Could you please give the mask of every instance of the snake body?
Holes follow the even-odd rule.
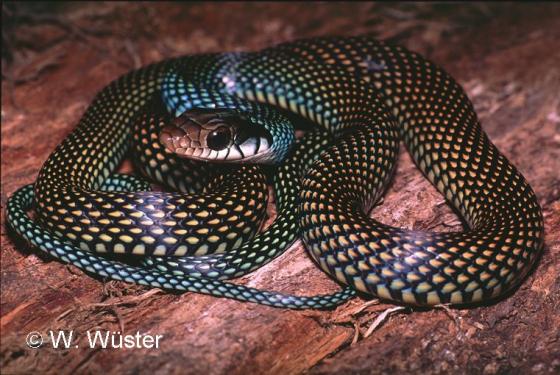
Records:
[[[23,213],[34,197],[29,186],[19,191],[8,201],[8,221],[21,235],[53,255],[102,276],[171,289],[189,290],[292,308],[317,308],[335,305],[354,295],[353,289],[387,299],[412,305],[460,304],[477,302],[497,297],[521,282],[537,258],[543,246],[543,217],[535,195],[523,177],[488,139],[465,92],[445,71],[415,53],[365,37],[306,39],[251,53],[200,55],[169,60],[132,72],[108,86],[96,98],[73,133],[52,153],[40,172],[34,191],[41,228]],[[302,141],[274,177],[281,213],[272,227],[242,246],[263,214],[263,180],[257,175],[241,168],[225,181],[226,195],[185,198],[174,193],[148,192],[98,192],[126,151],[132,124],[143,110],[162,91],[166,107],[177,114],[197,106],[243,106],[243,110],[265,116],[262,122],[285,124],[285,118],[257,102],[280,107],[305,117],[336,137],[336,144],[322,153],[311,145],[326,144],[310,135],[309,141]],[[460,233],[430,233],[389,227],[366,216],[385,189],[392,174],[401,138],[420,169],[467,222],[469,229]],[[351,288],[330,296],[308,297],[285,296],[224,283],[213,279],[239,276],[271,260],[296,239],[299,225],[306,248],[324,271]],[[223,250],[233,244],[232,253],[205,256],[188,264],[177,276],[160,263],[160,270],[148,270],[106,260],[90,251],[175,256]],[[229,243],[222,234],[211,234],[218,238],[192,238],[197,230],[219,229],[235,207],[249,218]],[[170,155],[153,149],[146,159],[154,160],[154,170],[146,172],[163,180],[169,179]],[[291,135],[278,131],[281,126],[267,128],[274,146],[285,151]],[[248,204],[240,205],[224,197],[231,194]],[[120,184],[118,179],[109,179],[108,189]],[[187,212],[195,212],[183,221],[175,220]],[[298,198],[296,188],[305,170]],[[98,228],[99,235],[90,234],[92,227]],[[101,219],[107,226],[99,230]]]

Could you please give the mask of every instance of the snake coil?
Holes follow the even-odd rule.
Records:
[[[466,304],[495,298],[520,283],[542,251],[544,224],[537,198],[524,178],[490,141],[481,128],[472,105],[461,87],[442,69],[413,52],[365,37],[305,39],[250,53],[228,53],[190,56],[167,60],[127,74],[100,91],[76,128],[47,159],[33,188],[27,185],[8,200],[8,222],[19,234],[53,256],[101,276],[163,288],[194,291],[289,308],[321,308],[333,306],[355,295],[354,290],[402,303],[415,305]],[[223,177],[215,177],[206,167],[185,162],[158,143],[157,134],[169,119],[170,114],[146,114],[151,102],[162,100],[167,109],[177,114],[196,107],[242,107],[267,129],[267,145],[285,149],[293,137],[282,130],[285,118],[268,107],[277,106],[313,121],[319,129],[298,142],[273,177],[280,212],[273,225],[253,239],[254,231],[264,215],[266,188],[264,177],[253,167],[242,166]],[[393,228],[369,218],[367,214],[380,198],[391,178],[401,139],[419,168],[465,220],[469,229],[455,233],[436,233]],[[321,269],[349,288],[329,296],[295,297],[225,283],[220,280],[246,274],[277,256],[299,236]],[[127,151],[134,124],[144,124],[133,133],[145,174],[184,193],[148,192],[146,185],[128,177],[108,178]],[[202,255],[202,257],[155,261],[156,268],[133,266],[102,257],[103,252],[168,256]],[[41,226],[31,220],[24,212],[35,200]],[[204,195],[188,194],[190,184],[210,187]],[[324,131],[337,139],[330,147]],[[187,172],[187,184],[179,179]]]

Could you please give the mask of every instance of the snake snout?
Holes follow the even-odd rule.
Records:
[[[164,126],[160,132],[159,140],[169,151],[174,152],[179,148],[183,146],[184,140],[187,135],[186,131],[179,127],[173,124],[169,124]]]

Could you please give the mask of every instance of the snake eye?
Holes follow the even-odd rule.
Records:
[[[208,134],[207,139],[207,143],[208,147],[216,151],[224,150],[230,143],[231,139],[231,133],[228,128],[224,127],[219,127],[214,130]]]

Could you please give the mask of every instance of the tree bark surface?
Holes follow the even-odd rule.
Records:
[[[32,7],[3,8],[2,139],[1,328],[0,362],[3,374],[38,372],[60,373],[206,373],[210,374],[387,373],[558,373],[560,369],[560,161],[560,6],[556,4],[439,4],[305,4],[275,3],[153,4],[78,3],[40,8],[40,13]],[[130,69],[176,55],[227,50],[254,50],[291,39],[327,35],[367,34],[397,42],[428,57],[449,71],[467,91],[490,138],[530,182],[543,208],[546,228],[546,248],[537,268],[514,293],[492,304],[467,309],[395,310],[393,305],[359,297],[331,311],[289,311],[190,293],[175,294],[88,276],[76,268],[59,263],[8,235],[4,211],[7,198],[18,188],[34,181],[42,164],[58,143],[71,131],[97,91]],[[450,231],[463,229],[443,198],[417,170],[403,146],[396,175],[382,205],[373,209],[372,216],[387,224],[421,230]],[[316,267],[298,242],[280,258],[236,282],[258,288],[305,295],[332,292],[340,288]],[[163,335],[158,349],[89,349],[86,331],[103,330]],[[38,350],[26,347],[25,339],[29,331],[73,330],[79,348],[55,349],[47,344]],[[120,169],[131,170],[127,163]]]

